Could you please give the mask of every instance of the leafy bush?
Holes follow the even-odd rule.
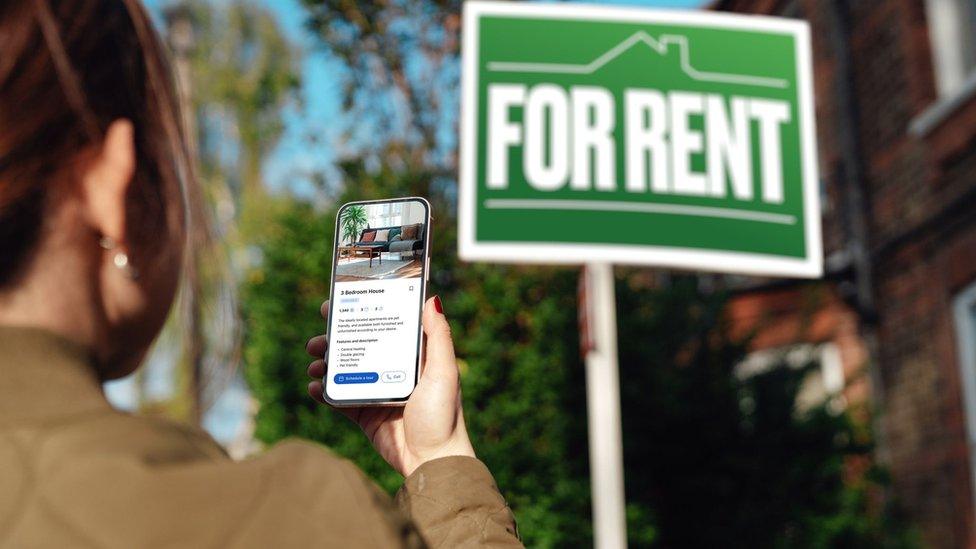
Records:
[[[797,413],[796,398],[807,368],[775,368],[742,380],[733,370],[745,353],[745,342],[731,340],[723,323],[724,295],[699,293],[694,277],[677,278],[666,288],[655,289],[643,283],[647,271],[630,271],[618,277],[617,291],[628,526],[632,546],[693,547],[911,547],[911,538],[879,496],[886,482],[881,471],[872,466],[870,433],[847,413],[833,414],[825,404]],[[516,514],[527,547],[583,546],[591,544],[584,371],[578,352],[575,269],[462,265],[456,261],[453,222],[443,201],[436,200],[431,293],[441,294],[457,345],[468,424],[480,457],[487,463]],[[311,205],[289,199],[279,202],[257,245],[259,264],[249,273],[242,297],[246,323],[246,375],[259,406],[255,436],[268,444],[292,435],[317,440],[354,461],[388,491],[395,491],[403,480],[378,457],[360,431],[341,415],[313,402],[306,394],[304,341],[325,329],[317,309],[327,295],[335,210],[316,211]],[[427,179],[420,174],[367,173],[354,163],[345,169],[362,186],[350,187],[361,198],[425,193]]]

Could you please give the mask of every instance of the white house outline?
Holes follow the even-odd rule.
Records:
[[[662,35],[656,40],[644,31],[638,31],[589,63],[585,64],[570,64],[491,61],[487,66],[489,71],[500,72],[582,74],[587,75],[595,72],[638,43],[643,43],[662,56],[667,53],[669,44],[676,44],[679,49],[681,68],[690,78],[698,81],[717,82],[775,88],[784,89],[789,85],[785,79],[701,71],[691,66],[688,39],[685,35]]]

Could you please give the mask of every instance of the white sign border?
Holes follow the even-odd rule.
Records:
[[[626,8],[569,4],[523,3],[470,0],[463,3],[462,58],[458,252],[461,260],[524,263],[578,264],[600,261],[623,265],[638,265],[759,275],[770,275],[820,278],[823,272],[823,260],[815,122],[813,109],[812,68],[809,24],[805,21],[763,16]],[[476,113],[478,80],[478,20],[483,15],[526,17],[540,16],[552,19],[572,19],[675,24],[775,32],[791,34],[797,46],[797,79],[802,150],[806,257],[794,259],[763,254],[655,246],[569,243],[476,242],[475,226],[477,186],[476,167]]]

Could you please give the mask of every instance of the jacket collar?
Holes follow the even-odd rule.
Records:
[[[54,421],[111,408],[104,395],[90,352],[81,345],[47,331],[35,328],[0,326],[0,426],[35,421]]]

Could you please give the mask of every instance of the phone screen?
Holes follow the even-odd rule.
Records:
[[[328,334],[327,368],[324,383],[325,399],[336,406],[404,402],[412,392],[419,372],[421,341],[421,319],[428,263],[430,214],[429,204],[420,197],[344,204],[337,215]]]

